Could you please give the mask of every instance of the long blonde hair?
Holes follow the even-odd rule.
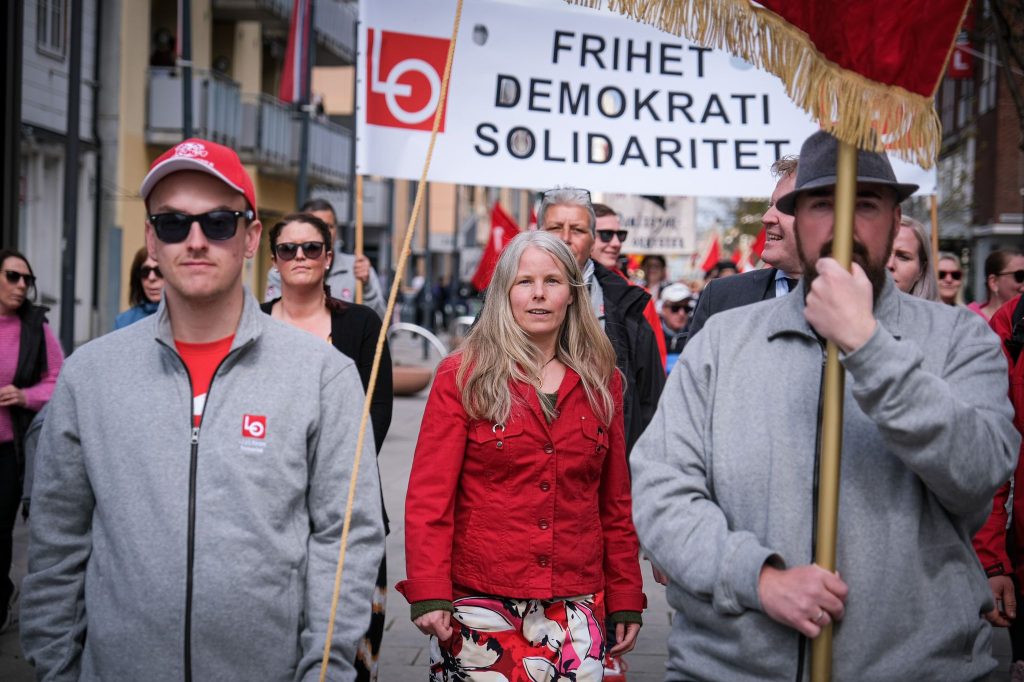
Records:
[[[460,351],[462,355],[456,381],[461,390],[463,407],[472,418],[504,424],[512,411],[514,397],[509,385],[511,380],[524,382],[540,390],[540,376],[546,360],[515,320],[509,298],[523,252],[528,248],[537,248],[551,255],[566,275],[573,295],[558,337],[556,357],[579,375],[592,410],[606,424],[610,424],[614,411],[614,403],[609,386],[613,372],[617,371],[614,351],[592,309],[580,269],[570,249],[560,240],[546,232],[534,231],[520,234],[510,242],[498,260],[482,311]],[[554,418],[554,411],[541,399],[541,407],[549,418]]]

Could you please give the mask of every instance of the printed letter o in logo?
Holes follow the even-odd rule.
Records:
[[[246,415],[243,418],[242,436],[255,439],[264,439],[266,432],[266,416]]]

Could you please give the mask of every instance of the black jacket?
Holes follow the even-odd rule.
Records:
[[[48,309],[40,306],[30,305],[28,310],[21,318],[18,359],[15,373],[12,384],[20,389],[33,386],[39,382],[48,369],[45,337],[43,327]],[[24,437],[36,413],[24,407],[12,406],[10,410],[14,435],[14,445],[19,476],[23,477],[25,460],[23,446]]]
[[[651,296],[642,288],[632,285],[620,276],[595,262],[595,283],[601,287],[604,301],[605,331],[615,351],[617,366],[625,375],[624,413],[627,455],[654,415],[666,378],[654,331],[643,315]]]
[[[701,293],[695,310],[689,321],[686,340],[684,344],[702,328],[710,316],[716,313],[757,302],[774,298],[776,290],[776,268],[767,268],[730,276],[709,282]]]

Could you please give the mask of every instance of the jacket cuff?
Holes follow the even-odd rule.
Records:
[[[404,596],[410,604],[430,600],[443,600],[451,602],[453,598],[453,589],[451,580],[435,579],[409,579],[399,582],[396,586],[396,590]]]
[[[886,364],[879,361],[879,354],[886,354],[886,347],[896,343],[895,338],[876,319],[876,327],[870,338],[860,347],[847,354],[840,353],[841,364],[860,380],[864,381],[857,373],[870,372]]]
[[[639,611],[631,611],[627,610],[612,612],[609,616],[609,621],[612,623],[634,623],[643,624],[642,615]]]
[[[609,614],[621,611],[627,611],[642,612],[647,606],[647,599],[645,594],[641,592],[605,592],[605,599],[606,610]]]
[[[720,598],[714,599],[716,608],[721,613],[732,613],[737,614],[747,609],[761,610],[759,591],[759,581],[762,569],[765,564],[784,569],[786,564],[780,555],[760,545],[752,536],[745,542],[741,543],[724,563]]]
[[[446,600],[427,600],[412,603],[410,607],[410,619],[414,621],[418,618],[428,613],[436,611],[446,611],[450,613],[454,612],[453,602]]]

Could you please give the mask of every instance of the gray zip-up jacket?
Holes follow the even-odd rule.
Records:
[[[165,304],[155,315],[82,346],[64,363],[39,444],[33,495],[29,571],[23,586],[21,625],[23,648],[41,680],[313,680],[319,676],[350,474],[353,469],[363,393],[354,363],[325,342],[262,314],[249,292],[231,350],[209,384],[201,427],[193,431],[190,378],[175,348]],[[379,486],[372,434],[364,439],[328,678],[352,681],[356,645],[369,623],[372,592],[384,545]]]
[[[837,568],[849,588],[845,617],[834,629],[833,680],[862,682],[903,680],[956,681],[979,679],[996,665],[991,655],[991,628],[981,615],[994,606],[986,578],[971,547],[971,538],[987,517],[995,489],[1012,474],[1019,442],[1007,396],[1007,366],[996,337],[975,313],[902,295],[888,279],[875,309],[878,329],[865,345],[841,359],[847,375],[841,472]],[[667,599],[677,611],[669,641],[669,680],[796,681],[802,642],[798,632],[771,619],[761,609],[758,592],[759,571],[770,557],[788,567],[812,563],[815,504],[815,463],[824,348],[804,318],[803,283],[791,295],[716,314],[686,347],[664,390],[657,413],[632,452],[634,518],[642,546],[671,579]],[[802,676],[809,678],[809,645]]]

